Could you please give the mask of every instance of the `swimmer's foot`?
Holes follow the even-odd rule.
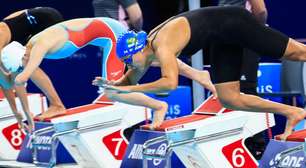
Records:
[[[155,110],[154,112],[153,121],[151,125],[151,129],[154,129],[160,126],[164,120],[166,113],[168,109],[168,107],[167,103],[163,102],[162,102],[159,109]]]
[[[299,112],[296,112],[292,114],[287,117],[286,127],[284,133],[280,135],[280,139],[282,140],[286,140],[288,136],[292,134],[293,130],[296,125],[297,124],[306,117],[306,110],[305,112],[302,108]]]
[[[42,121],[43,120],[49,118],[50,118],[61,115],[65,114],[66,110],[66,108],[62,106],[59,106],[51,105],[48,109],[47,111],[36,117],[37,119]]]

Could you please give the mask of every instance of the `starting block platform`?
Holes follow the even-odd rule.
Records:
[[[120,167],[120,165],[129,142],[125,136],[124,131],[129,128],[146,120],[150,115],[150,111],[144,107],[128,105],[121,103],[106,102],[106,98],[103,102],[99,101],[95,101],[94,103],[74,108],[68,109],[65,115],[58,116],[48,119],[44,122],[36,122],[36,129],[31,136],[26,137],[22,145],[21,150],[17,159],[19,165],[25,164],[27,166],[48,167],[52,167],[77,165],[83,168],[100,168]],[[7,164],[7,162],[0,162],[0,167]],[[17,164],[11,163],[13,166],[17,167]]]
[[[121,168],[171,167],[171,157],[174,152],[185,167],[208,168],[231,167],[251,168],[258,167],[258,163],[253,157],[244,145],[244,139],[275,125],[273,114],[244,112],[230,110],[222,107],[219,101],[210,97],[198,108],[194,111],[191,115],[171,120],[164,121],[162,125],[155,131],[149,130],[149,125],[145,125],[139,130],[135,131],[130,141],[125,137],[124,132],[127,128],[134,126],[150,117],[147,109],[142,107],[129,105],[115,102],[95,101],[94,103],[70,109],[68,109],[65,115],[47,119],[45,122],[36,122],[38,130],[24,139],[17,161],[4,161],[0,162],[0,166],[26,167],[71,167],[94,168]]]
[[[175,153],[185,167],[209,168],[230,167],[253,168],[258,167],[258,163],[250,153],[243,143],[245,139],[258,133],[270,127],[275,125],[273,115],[264,113],[256,113],[240,111],[235,111],[224,108],[217,99],[210,97],[198,108],[191,115],[171,120],[166,121],[155,131],[148,130],[149,125],[145,125],[141,131],[150,134],[161,134],[154,137],[153,135],[144,142],[142,152],[142,162],[135,163],[135,165],[129,167],[138,167],[140,165],[145,168],[150,167],[171,167],[171,159],[172,153]],[[162,151],[160,148],[160,144],[165,144]],[[158,165],[156,164],[157,160],[161,163]],[[130,156],[131,152],[125,155]],[[126,160],[131,164],[133,162]]]

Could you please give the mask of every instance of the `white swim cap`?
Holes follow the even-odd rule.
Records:
[[[15,41],[13,41],[4,47],[1,52],[1,60],[5,68],[10,72],[16,72],[21,66],[22,68],[22,59],[25,53],[26,49],[23,45]]]

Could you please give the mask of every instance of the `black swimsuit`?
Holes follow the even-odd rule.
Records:
[[[214,83],[220,83],[232,81],[239,81],[241,72],[243,48],[248,48],[260,54],[270,56],[276,58],[281,58],[285,52],[289,38],[281,33],[257,22],[250,12],[240,7],[209,7],[207,8],[202,8],[180,14],[174,17],[185,17],[189,23],[191,31],[191,37],[188,43],[182,51],[181,55],[191,55],[197,52],[198,50],[203,49],[205,54],[210,56],[212,79]],[[171,21],[171,20],[162,25],[161,27]],[[154,35],[156,36],[158,32]]]
[[[24,45],[26,44],[30,37],[40,32],[46,28],[59,22],[63,21],[63,18],[61,14],[55,9],[47,7],[36,7],[38,8],[29,9],[25,12],[13,18],[12,18],[4,20],[2,21],[7,24],[11,32],[11,41],[16,41]]]

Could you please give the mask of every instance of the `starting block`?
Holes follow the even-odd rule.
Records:
[[[96,101],[94,103],[70,109],[67,110],[66,114],[45,120],[52,126],[50,126],[34,131],[33,135],[30,136],[28,141],[31,145],[22,144],[24,148],[28,148],[26,152],[21,151],[19,156],[18,161],[23,162],[27,162],[25,158],[32,154],[33,158],[33,162],[32,166],[38,166],[49,167],[60,166],[58,161],[59,157],[67,157],[67,155],[63,156],[63,152],[58,152],[59,142],[63,145],[66,153],[70,154],[76,163],[70,162],[64,162],[72,165],[76,165],[83,168],[103,168],[120,167],[120,165],[129,142],[123,133],[126,129],[146,120],[150,116],[150,111],[143,107],[129,105],[122,103],[115,103]],[[42,149],[49,154],[42,154]],[[42,139],[47,139],[44,141],[40,140]]]
[[[275,125],[273,114],[259,113],[255,113],[229,110],[224,108],[217,99],[211,97],[198,108],[191,115],[171,120],[166,121],[155,131],[150,131],[148,132],[163,134],[160,136],[147,140],[143,145],[142,153],[143,153],[142,167],[146,168],[152,165],[149,161],[163,160],[166,162],[163,167],[171,167],[171,163],[170,158],[173,151],[185,166],[185,167],[210,168],[228,167],[251,168],[258,167],[258,163],[253,157],[244,145],[244,140],[248,137],[255,135],[255,134]],[[167,142],[163,150],[152,150],[153,146],[162,142]],[[147,132],[149,127],[148,125],[144,126],[142,131]],[[130,167],[136,167],[136,164]],[[131,154],[127,153],[128,157]]]
[[[1,109],[0,118],[0,153],[0,161],[9,160],[16,160],[21,147],[21,145],[25,137],[25,133],[22,131],[18,129],[18,125],[14,116],[13,112],[12,112],[8,102],[1,93],[0,96],[0,111]],[[28,98],[30,110],[35,115],[41,114],[47,107],[46,99],[39,94],[28,94]],[[16,102],[17,108],[19,111],[23,111],[22,108],[21,104],[18,98],[16,98]]]

